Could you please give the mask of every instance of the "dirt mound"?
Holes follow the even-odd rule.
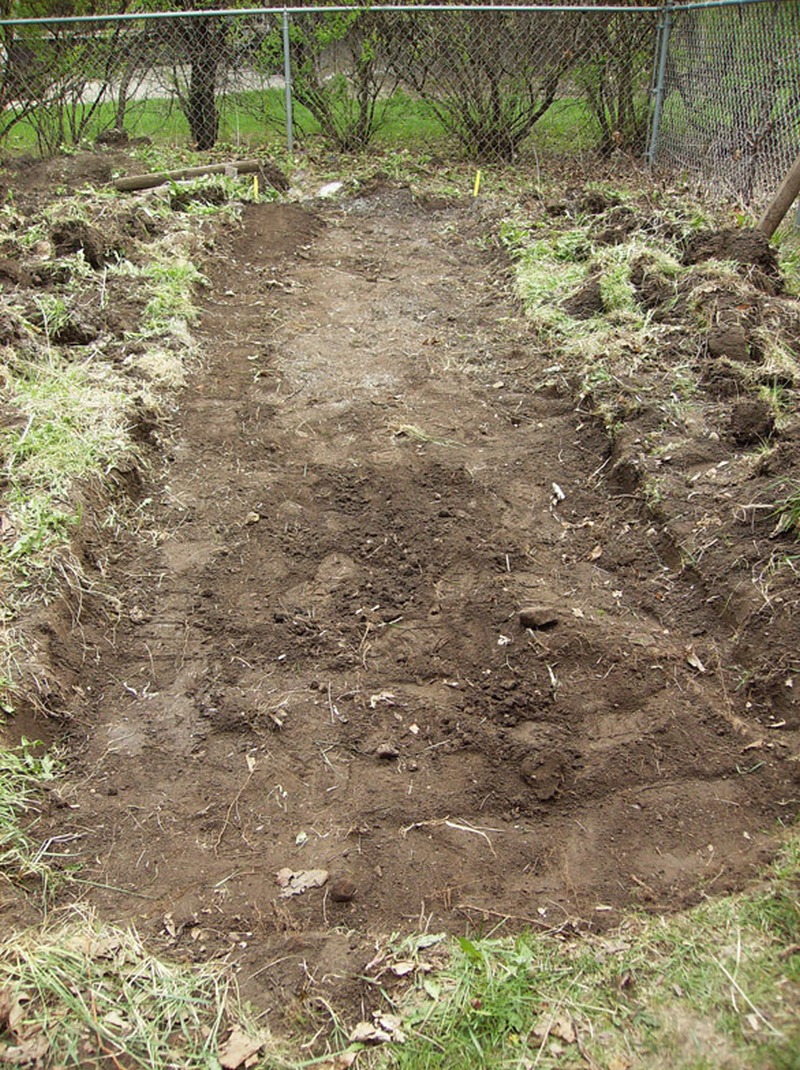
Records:
[[[246,209],[240,230],[217,240],[203,322],[206,366],[183,395],[167,477],[142,488],[153,504],[150,532],[92,549],[123,608],[113,627],[85,606],[81,636],[86,652],[70,714],[74,770],[69,809],[52,815],[52,832],[76,839],[95,901],[105,914],[131,918],[170,953],[200,958],[226,950],[240,962],[243,988],[264,1006],[288,1008],[310,990],[357,1001],[371,933],[416,926],[457,931],[499,919],[545,927],[606,926],[634,901],[665,910],[739,884],[772,849],[771,825],[796,811],[798,711],[790,678],[791,626],[733,597],[722,557],[717,577],[682,560],[671,514],[659,522],[620,486],[604,431],[542,376],[551,361],[493,275],[489,254],[469,236],[488,227],[468,204],[415,200],[407,190],[382,184],[338,206],[263,205]],[[686,470],[705,472],[717,459],[696,453]],[[750,534],[730,521],[731,556]],[[547,627],[519,611],[535,605]],[[754,426],[743,411],[732,432]]]
[[[733,261],[740,266],[754,285],[768,293],[781,293],[782,283],[775,251],[768,239],[762,232],[755,229],[737,229],[697,233],[687,244],[685,259],[686,264],[696,264],[713,259]]]

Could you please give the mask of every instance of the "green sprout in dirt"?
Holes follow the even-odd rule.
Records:
[[[790,533],[800,540],[800,485],[796,485],[777,501],[774,508],[773,516],[777,521],[775,534]]]

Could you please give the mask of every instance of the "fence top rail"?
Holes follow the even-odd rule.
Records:
[[[0,18],[0,27],[11,26],[92,24],[172,19],[190,19],[214,17],[241,17],[267,15],[324,14],[371,11],[376,12],[520,12],[608,14],[659,14],[667,10],[674,12],[733,7],[741,7],[771,3],[796,3],[798,0],[683,0],[661,0],[656,3],[632,5],[622,4],[555,3],[525,4],[504,3],[492,4],[469,4],[461,3],[427,4],[399,3],[314,5],[306,6],[277,5],[269,7],[207,9],[184,11],[135,12],[76,16],[44,16],[33,18]]]
[[[750,6],[770,4],[796,4],[798,0],[683,0],[675,0],[671,2],[668,0],[660,5],[660,9],[669,8],[671,12],[688,11],[698,11],[706,9],[733,8],[742,8]]]
[[[269,7],[205,9],[187,11],[129,12],[118,14],[101,14],[78,16],[44,16],[33,18],[0,18],[0,26],[91,24],[148,20],[206,18],[211,17],[237,17],[267,15],[319,14],[374,11],[383,12],[533,12],[564,13],[576,12],[597,13],[638,13],[657,14],[673,4],[662,0],[658,3],[633,5],[617,4],[558,3],[522,4],[509,3],[485,4],[447,3],[443,4],[383,3],[342,4],[311,6],[276,5]],[[717,0],[717,2],[740,4],[743,0]],[[765,0],[745,0],[745,2],[765,2]]]

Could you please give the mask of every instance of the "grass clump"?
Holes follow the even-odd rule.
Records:
[[[142,335],[182,334],[185,326],[196,324],[199,314],[193,300],[192,287],[205,283],[205,278],[190,260],[182,256],[156,259],[145,267],[143,275],[148,281],[151,294],[144,311],[142,323]]]
[[[65,922],[0,944],[0,1016],[6,1027],[0,1041],[0,1060],[21,1064],[72,1066],[100,1065],[151,1068],[181,1067],[185,1070],[209,1070],[218,1066],[232,1035],[249,1040],[253,1053],[270,1049],[268,1061],[260,1061],[259,1066],[284,1067],[268,1034],[249,1021],[241,1008],[229,971],[219,962],[191,967],[164,963],[147,952],[136,935],[130,931],[98,923],[92,918],[78,914]]]
[[[773,325],[763,325],[754,329],[751,335],[751,343],[762,353],[759,369],[761,380],[776,381],[787,387],[794,388],[800,383],[800,357],[782,338]]]
[[[80,363],[67,362],[57,349],[47,346],[44,351],[19,359],[9,366],[10,390],[14,406],[26,421],[5,436],[3,447],[7,483],[6,506],[14,538],[1,544],[0,561],[6,570],[12,564],[26,575],[48,564],[45,553],[66,539],[79,514],[72,491],[77,481],[113,466],[129,448],[127,437],[127,402],[122,379],[88,357]]]
[[[575,230],[550,238],[532,239],[517,250],[516,288],[527,314],[536,330],[544,335],[563,334],[579,325],[562,307],[563,303],[574,294],[586,276],[586,261],[591,251],[585,231]]]
[[[30,834],[31,826],[23,830],[20,820],[35,813],[38,798],[44,785],[53,781],[58,773],[58,760],[53,754],[42,753],[40,745],[24,739],[18,748],[6,748],[0,745],[0,871],[5,879],[16,881],[33,877],[42,878],[47,876],[47,866],[43,859],[45,851],[36,845]]]
[[[619,246],[609,246],[600,251],[594,259],[593,267],[599,273],[599,290],[604,312],[616,318],[631,316],[640,319],[641,313],[632,279],[632,270],[631,263],[637,247],[631,243]]]
[[[621,381],[631,374],[640,361],[640,353],[654,348],[652,336],[658,333],[646,330],[644,313],[639,304],[632,276],[632,265],[641,248],[635,242],[593,250],[583,229],[566,233],[566,242],[536,239],[518,255],[516,287],[534,329],[558,348],[558,353],[582,396],[591,396],[596,410],[610,430],[618,424],[621,415],[617,410],[626,393]],[[577,313],[573,306],[582,291],[592,279],[596,285],[599,307],[590,314]]]
[[[800,540],[800,485],[795,485],[781,498],[775,504],[773,516],[776,520],[775,534],[790,533]]]

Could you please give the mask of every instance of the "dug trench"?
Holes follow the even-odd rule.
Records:
[[[230,954],[245,996],[276,1017],[320,995],[356,1021],[376,940],[407,930],[466,932],[500,924],[566,931],[610,926],[633,904],[664,912],[741,885],[774,850],[776,824],[795,815],[799,785],[790,745],[772,746],[723,678],[737,629],[703,581],[677,562],[659,525],[609,478],[607,436],[570,394],[537,386],[549,361],[511,295],[507,270],[480,240],[489,225],[472,205],[413,198],[407,189],[383,185],[336,204],[247,206],[240,226],[221,235],[210,260],[201,334],[205,362],[183,394],[163,468],[153,469],[141,491],[149,518],[143,529],[91,549],[123,610],[115,619],[85,615],[69,720],[69,778],[48,828],[81,864],[87,899],[108,919],[132,921],[157,950],[191,960]]]

